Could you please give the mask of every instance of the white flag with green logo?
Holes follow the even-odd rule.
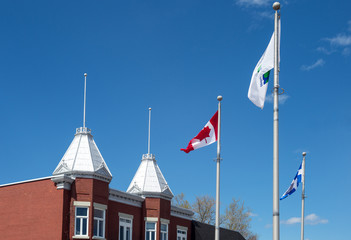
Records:
[[[248,98],[257,106],[263,109],[267,90],[270,72],[273,67],[274,69],[274,32],[267,47],[267,48],[259,61],[256,66],[253,72],[249,89],[248,94]],[[278,44],[280,41],[280,33],[278,39]],[[280,32],[280,26],[278,31]],[[278,49],[279,52],[279,46]]]

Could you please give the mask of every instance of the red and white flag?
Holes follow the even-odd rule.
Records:
[[[217,111],[210,120],[205,126],[198,134],[198,135],[193,138],[189,143],[186,149],[181,149],[181,151],[188,153],[193,150],[209,145],[217,141],[218,129],[218,111]]]

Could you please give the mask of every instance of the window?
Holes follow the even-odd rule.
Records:
[[[156,223],[154,222],[146,222],[146,240],[156,240]]]
[[[75,235],[78,236],[88,236],[88,214],[89,210],[88,207],[76,207],[75,218]]]
[[[183,229],[179,229],[178,227],[177,232],[177,240],[186,240],[187,238],[187,230]]]
[[[105,210],[101,210],[101,209],[94,208],[94,229],[93,233],[95,237],[99,237],[104,238],[105,232]]]
[[[119,240],[131,240],[132,238],[132,219],[127,218],[123,217],[120,216],[119,221]]]
[[[161,240],[168,240],[168,225],[166,224],[162,224],[161,222]]]

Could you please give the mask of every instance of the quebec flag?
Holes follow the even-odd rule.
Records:
[[[302,164],[301,164],[295,177],[292,182],[290,186],[286,191],[280,198],[281,201],[296,191],[298,187],[301,182],[303,172],[302,168]]]

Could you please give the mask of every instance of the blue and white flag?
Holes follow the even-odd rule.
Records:
[[[303,172],[302,168],[302,164],[301,164],[295,177],[292,182],[290,186],[286,191],[280,198],[281,201],[296,191],[298,187],[301,182]]]

